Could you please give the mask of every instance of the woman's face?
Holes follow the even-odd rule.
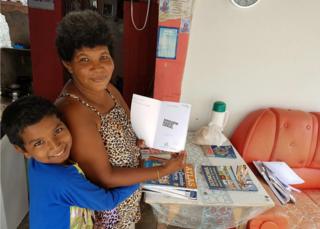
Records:
[[[97,91],[104,90],[107,86],[111,78],[114,68],[113,60],[112,59],[107,46],[97,46],[93,48],[86,47],[76,50],[73,59],[69,62],[63,62],[64,65],[72,75],[75,84],[80,90],[91,91]]]

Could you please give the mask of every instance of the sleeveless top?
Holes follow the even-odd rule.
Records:
[[[92,111],[95,112],[100,119],[100,127],[99,132],[109,157],[109,161],[112,166],[121,167],[130,167],[135,168],[139,166],[140,151],[136,144],[136,136],[132,128],[131,123],[123,107],[118,102],[114,96],[107,90],[108,93],[115,103],[114,107],[106,114],[101,114],[96,108],[77,96],[69,93],[64,93],[59,96],[62,97],[69,97],[78,101],[87,107]],[[140,188],[114,209],[109,211],[95,211],[95,228],[125,229],[130,227],[130,225],[139,221],[141,217],[140,209],[141,189]]]

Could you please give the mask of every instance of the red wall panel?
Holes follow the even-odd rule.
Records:
[[[189,36],[189,33],[179,33],[178,40],[176,58],[175,60],[157,58],[156,61],[155,79],[154,88],[154,98],[167,101],[176,101],[176,102],[180,100],[182,82],[185,64],[187,52]],[[177,19],[175,20],[168,20],[163,22],[159,22],[159,26],[163,26],[170,27],[180,28],[181,19]]]
[[[123,47],[123,74],[124,72],[123,81],[124,79],[123,96],[130,107],[132,95],[134,93],[147,96],[152,96],[153,92],[153,87],[155,68],[156,47],[158,20],[158,5],[155,1],[151,1],[151,3],[148,21],[145,29],[141,31],[137,31],[133,26],[131,20],[130,5],[130,1],[124,1],[124,24]],[[147,2],[135,2],[133,7],[134,11],[134,21],[139,29],[144,23],[147,7]]]
[[[58,57],[55,46],[56,27],[62,16],[62,4],[61,0],[54,0],[54,10],[48,10],[32,8],[29,7],[29,21],[30,31],[31,53],[32,63],[33,85],[34,94],[47,98],[53,101],[56,98],[63,86],[63,68]]]

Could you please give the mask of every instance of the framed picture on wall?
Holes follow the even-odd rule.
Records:
[[[49,10],[54,10],[54,0],[28,0],[28,6],[31,8],[35,8]]]
[[[181,21],[180,28],[180,32],[185,33],[189,33],[190,31],[190,19],[188,18],[182,18]]]
[[[176,56],[178,41],[179,28],[171,27],[164,27],[160,26],[159,28],[157,46],[157,58],[172,59],[176,59]]]

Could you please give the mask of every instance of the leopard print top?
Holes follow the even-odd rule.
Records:
[[[87,107],[98,115],[101,121],[99,132],[103,141],[109,157],[109,161],[113,166],[122,167],[138,167],[140,155],[139,149],[136,145],[136,141],[137,139],[131,125],[131,123],[123,107],[118,102],[114,96],[107,90],[108,94],[111,96],[115,103],[115,106],[111,109],[109,113],[102,114],[93,106],[73,94],[67,93],[62,94],[61,97],[69,97],[78,101]],[[141,217],[140,209],[141,189],[139,189],[114,209],[110,211],[95,211],[95,228],[125,229],[130,227],[128,226],[139,221]]]

